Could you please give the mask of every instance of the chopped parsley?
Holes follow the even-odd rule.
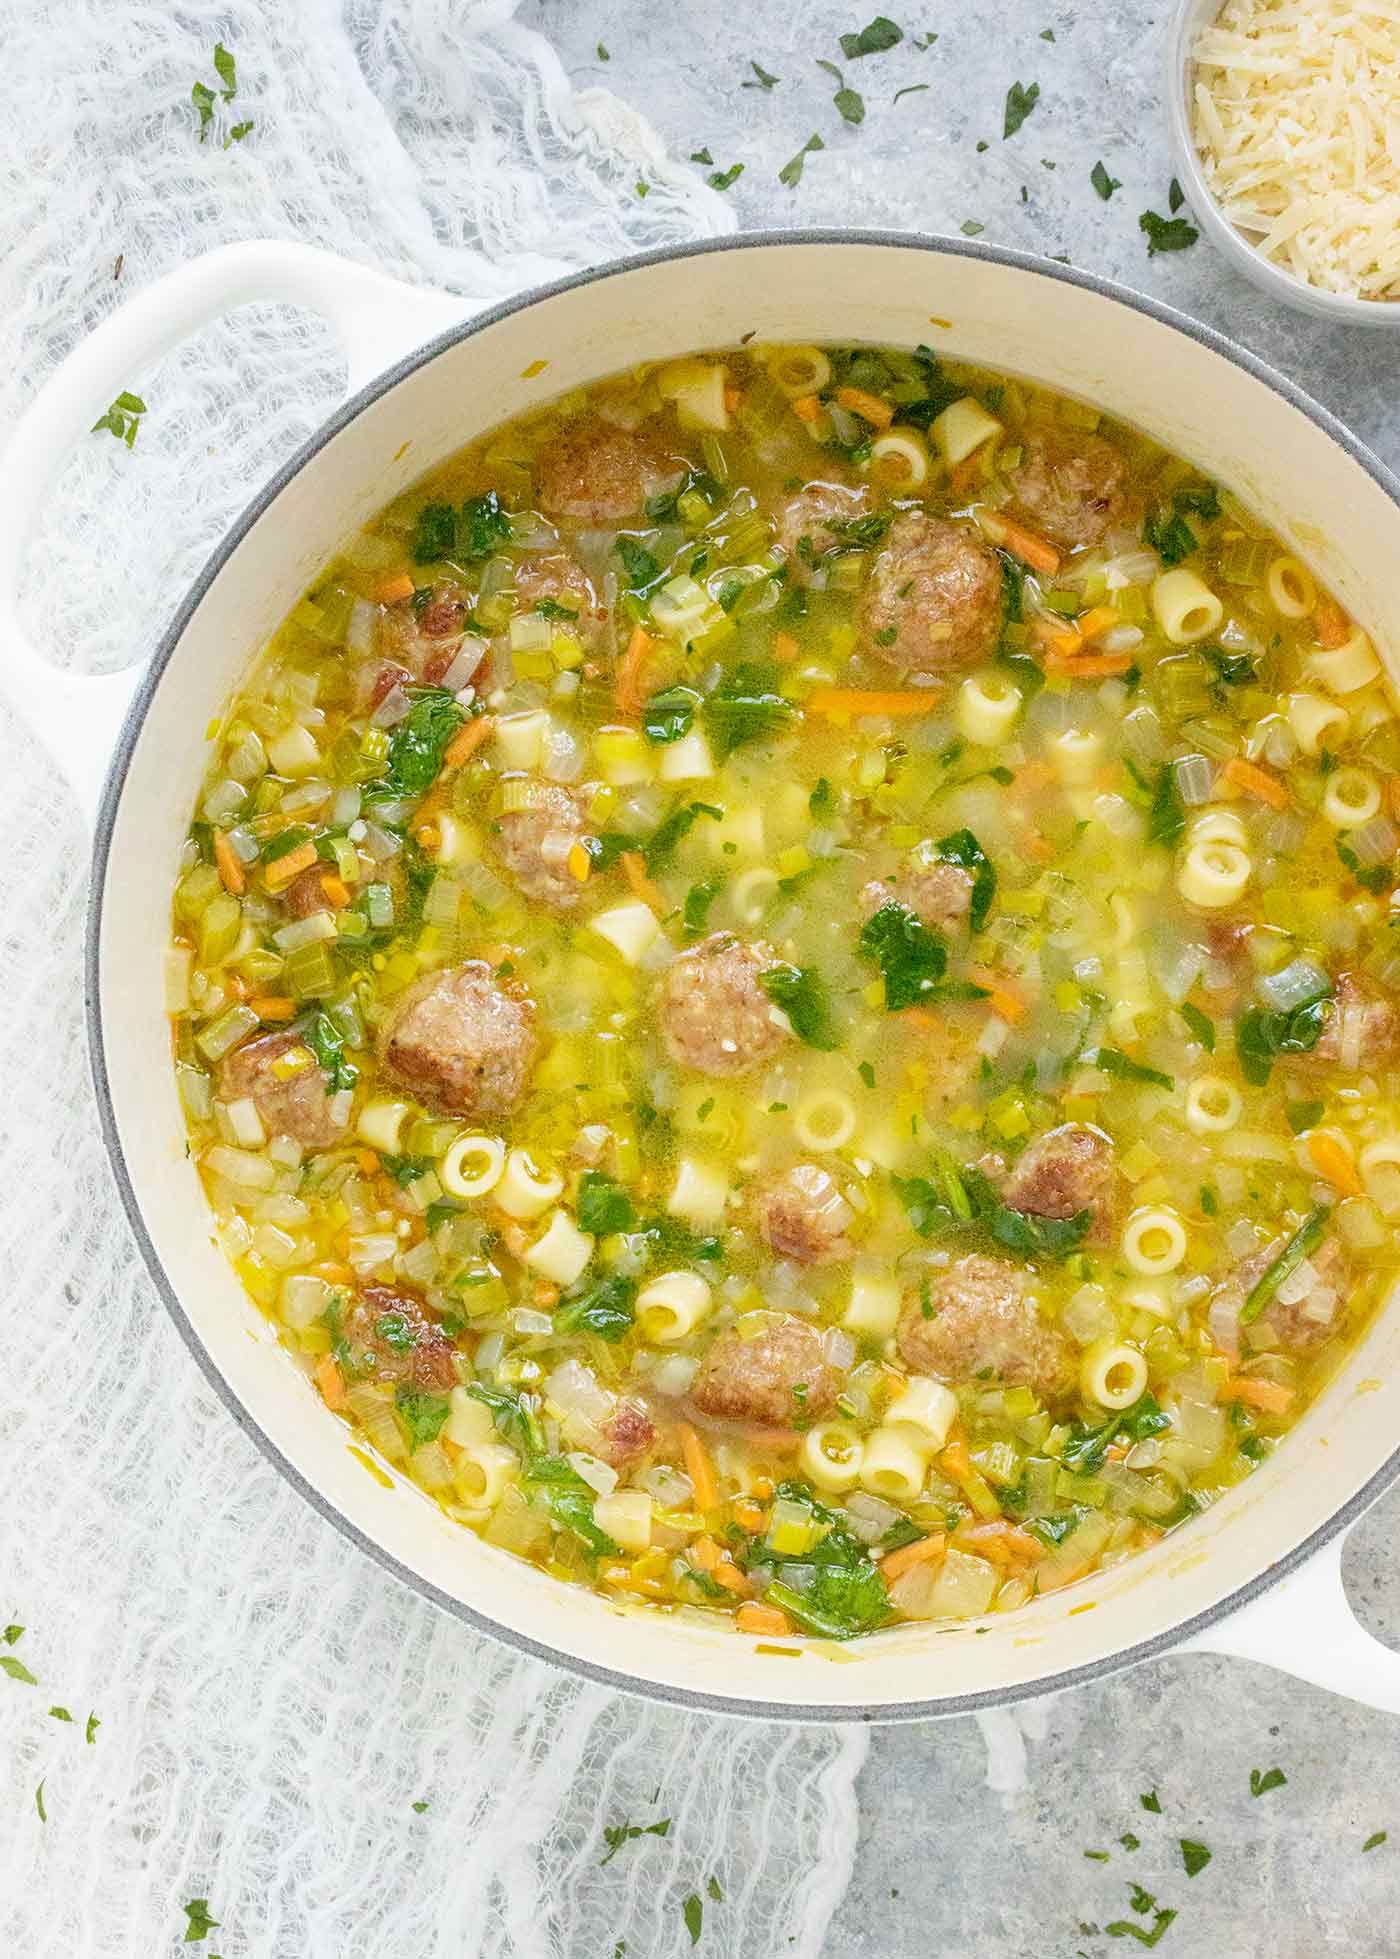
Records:
[[[840,37],[841,50],[846,59],[851,60],[886,51],[900,43],[904,36],[899,26],[887,17],[876,15],[867,26],[856,32],[843,33]]]
[[[1140,1795],[1139,1799],[1141,1807],[1147,1812],[1157,1814],[1162,1813],[1162,1806],[1157,1792],[1155,1789]]]
[[[1035,81],[1026,86],[1014,81],[1007,92],[1004,115],[1003,140],[1007,140],[1018,131],[1035,108],[1040,96],[1040,86]]]
[[[839,1044],[831,1022],[830,1004],[824,982],[815,968],[794,966],[782,961],[759,974],[759,981],[765,993],[787,1016],[795,1033],[804,1044],[821,1051],[830,1051]]]
[[[95,1742],[96,1733],[101,1724],[99,1718],[94,1714],[89,1714],[85,1729],[85,1743],[92,1746]]]
[[[693,689],[683,685],[676,685],[649,697],[644,706],[642,718],[643,730],[649,740],[658,744],[669,744],[682,738],[692,728],[696,709],[702,697]]]
[[[963,235],[970,238],[980,235],[985,229],[984,225],[978,221],[967,219],[960,224],[959,229]],[[897,636],[895,628],[890,628],[889,632],[891,641]],[[881,638],[877,633],[876,638]]]
[[[858,1066],[858,1072],[862,1080],[868,1089],[874,1089],[876,1082],[875,1069],[869,1061],[862,1061]]]
[[[430,1801],[427,1799],[420,1799],[413,1802],[411,1805],[412,1810],[417,1814],[424,1814],[430,1807]]]
[[[1094,166],[1090,174],[1090,181],[1098,196],[1106,203],[1117,189],[1121,188],[1121,181],[1111,176],[1100,159]]]
[[[1136,1925],[1127,1920],[1112,1921],[1104,1928],[1110,1937],[1130,1937],[1149,1948],[1157,1945],[1177,1915],[1174,1909],[1165,1908],[1156,1910],[1154,1924],[1150,1929]]]
[[[596,53],[597,59],[601,62],[606,62],[610,61],[610,53],[606,46],[600,41],[596,47]]]
[[[731,188],[744,171],[745,165],[741,162],[736,162],[727,169],[712,171],[707,178],[708,185],[717,191],[725,191]]]
[[[381,1155],[381,1166],[400,1188],[406,1189],[433,1169],[433,1159],[425,1155]]]
[[[24,1684],[38,1685],[36,1677],[21,1660],[12,1654],[0,1654],[0,1669],[9,1677]]]
[[[820,135],[814,132],[794,156],[778,172],[778,180],[788,188],[795,188],[801,180],[807,155],[824,149],[825,145]]]
[[[44,1801],[44,1795],[45,1779],[41,1779],[35,1790],[35,1797],[36,1809],[41,1823],[47,1824],[47,1814]]]
[[[1384,1844],[1388,1838],[1388,1832],[1383,1829],[1372,1834],[1362,1845],[1363,1852],[1368,1852]]]
[[[400,1384],[396,1392],[395,1408],[412,1452],[436,1440],[447,1420],[450,1410],[448,1395],[421,1392]]]
[[[1199,1008],[1188,1001],[1182,1003],[1177,1009],[1195,1040],[1209,1053],[1214,1053],[1216,1044],[1216,1031],[1213,1021]]]
[[[892,1176],[892,1183],[916,1232],[925,1239],[963,1233],[981,1237],[1022,1258],[1045,1257],[1064,1258],[1079,1247],[1093,1221],[1088,1208],[1067,1219],[1046,1218],[1017,1210],[1003,1203],[988,1179],[972,1165],[960,1169],[949,1160],[937,1165],[937,1179]]]
[[[837,89],[832,101],[845,122],[856,125],[863,122],[865,115],[865,106],[863,98],[858,92],[847,87],[841,70],[832,62],[819,59],[816,64],[836,79]]]
[[[345,1037],[326,1013],[318,1011],[303,1037],[326,1076],[328,1087],[332,1093],[353,1088],[358,1078],[359,1070],[345,1059]]]
[[[477,1381],[469,1384],[466,1390],[469,1396],[483,1403],[491,1411],[498,1433],[524,1456],[529,1457],[542,1449],[542,1434],[533,1408],[522,1391],[492,1387]]]
[[[1199,230],[1184,218],[1165,218],[1149,209],[1139,215],[1139,227],[1147,237],[1149,258],[1161,253],[1182,251],[1197,242]]]
[[[1283,1283],[1322,1243],[1331,1214],[1331,1207],[1323,1205],[1315,1208],[1304,1222],[1292,1235],[1251,1289],[1240,1310],[1240,1324],[1248,1325],[1263,1313]]]
[[[732,668],[705,701],[701,713],[720,760],[726,758],[739,747],[755,741],[769,739],[785,730],[796,712],[794,704],[783,696],[777,686],[777,668],[770,663],[742,662]]]
[[[997,889],[997,875],[993,865],[973,833],[964,828],[939,840],[937,847],[940,859],[946,863],[960,867],[972,873],[973,879],[969,917],[969,929],[975,933],[980,932],[984,926]]]
[[[123,391],[117,395],[104,413],[92,426],[91,432],[108,431],[130,449],[134,446],[141,419],[147,411],[147,405],[141,397],[130,391]]]
[[[1276,1788],[1286,1784],[1287,1778],[1283,1771],[1276,1766],[1262,1772],[1257,1768],[1250,1771],[1249,1783],[1251,1796],[1256,1798]]]
[[[1236,1049],[1245,1080],[1252,1086],[1261,1087],[1267,1084],[1275,1061],[1282,1055],[1311,1052],[1316,1046],[1325,1025],[1330,992],[1285,1011],[1277,1011],[1254,1007],[1247,1009],[1237,1020],[1235,1026]]]
[[[208,1899],[204,1897],[192,1898],[183,1908],[188,1921],[183,1940],[187,1943],[202,1941],[221,1922],[209,1916]]]
[[[393,799],[418,799],[430,788],[440,772],[446,750],[468,715],[449,691],[438,687],[418,691],[406,716],[396,724],[390,737],[385,775],[374,785],[376,794]]]
[[[891,99],[891,105],[896,104],[903,97],[910,94],[921,92],[928,92],[929,84],[906,85],[897,91]],[[930,37],[936,41],[937,36]]]
[[[1175,214],[1180,210],[1185,201],[1184,193],[1177,178],[1173,177],[1169,185],[1168,198],[1169,213]]]
[[[753,72],[754,79],[746,81],[740,85],[747,88],[759,87],[766,92],[777,86],[781,78],[767,71],[755,60],[751,59],[749,65]]]
[[[644,1836],[667,1837],[671,1826],[671,1818],[665,1818],[651,1824],[637,1825],[629,1822],[604,1827],[603,1836],[608,1852],[600,1861],[600,1867],[606,1865],[626,1843],[637,1840]]]
[[[703,1902],[697,1893],[692,1892],[685,1899],[682,1907],[685,1926],[692,1946],[697,1945],[700,1941],[703,1919]]]
[[[416,563],[431,563],[448,557],[468,563],[483,561],[511,536],[511,520],[495,491],[467,499],[458,509],[446,502],[430,502],[419,509],[410,553]]]
[[[1163,1072],[1140,1063],[1113,1047],[1100,1047],[1093,1056],[1092,1065],[1120,1079],[1138,1081],[1171,1090],[1175,1085],[1174,1079]]]
[[[581,1176],[577,1198],[577,1216],[580,1229],[595,1236],[606,1236],[635,1228],[635,1211],[630,1198],[624,1188],[605,1172],[590,1169]]]
[[[1180,1839],[1179,1843],[1186,1875],[1191,1879],[1207,1866],[1212,1858],[1212,1853],[1204,1844],[1196,1840]]]

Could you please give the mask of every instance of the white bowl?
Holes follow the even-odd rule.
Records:
[[[1264,257],[1225,216],[1206,182],[1192,132],[1192,47],[1202,27],[1219,15],[1222,0],[1178,0],[1166,46],[1166,100],[1178,178],[1201,229],[1224,256],[1257,288],[1290,306],[1338,324],[1382,328],[1400,328],[1400,302],[1360,299],[1311,286]]]

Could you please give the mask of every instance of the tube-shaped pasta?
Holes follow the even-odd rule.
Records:
[[[594,1522],[626,1552],[643,1552],[651,1546],[654,1501],[647,1491],[634,1489],[619,1489],[597,1498],[594,1507]]]
[[[1249,845],[1249,835],[1243,820],[1235,811],[1221,807],[1210,807],[1193,816],[1187,825],[1186,840],[1188,845],[1225,842],[1246,850]]]
[[[1381,788],[1375,777],[1359,767],[1347,766],[1334,771],[1326,780],[1321,808],[1324,819],[1335,829],[1344,830],[1361,826],[1377,814],[1381,806]]]
[[[1243,1106],[1241,1093],[1227,1078],[1217,1075],[1204,1075],[1193,1081],[1188,1087],[1185,1104],[1185,1117],[1188,1128],[1198,1135],[1221,1132],[1232,1128],[1239,1119]]]
[[[741,873],[734,881],[730,895],[731,908],[740,923],[751,926],[759,924],[772,902],[780,881],[778,872],[767,866],[756,866]]]
[[[858,1270],[853,1274],[850,1299],[842,1318],[842,1324],[851,1331],[883,1338],[893,1333],[898,1319],[901,1303],[901,1290],[898,1281],[884,1273],[873,1270]]]
[[[885,1417],[885,1426],[909,1431],[917,1446],[925,1450],[938,1450],[944,1446],[958,1410],[957,1396],[944,1384],[929,1377],[910,1376],[903,1392],[890,1404]]]
[[[1070,728],[1053,737],[1048,744],[1050,760],[1061,781],[1068,786],[1079,786],[1091,781],[1102,759],[1103,737],[1096,732]]]
[[[803,1148],[810,1150],[839,1150],[847,1144],[855,1132],[857,1121],[856,1111],[850,1097],[837,1089],[820,1089],[804,1098],[793,1113],[792,1122],[794,1135]]]
[[[840,1493],[855,1487],[861,1476],[865,1450],[863,1440],[853,1427],[838,1421],[828,1421],[813,1427],[803,1438],[799,1453],[801,1470],[818,1488],[831,1493]]]
[[[965,460],[985,442],[1002,431],[1003,425],[971,396],[965,396],[955,401],[932,422],[931,430],[940,452],[949,465],[953,467]]]
[[[595,1241],[591,1235],[580,1230],[566,1211],[560,1209],[553,1213],[543,1233],[526,1253],[525,1264],[546,1279],[560,1285],[570,1285],[580,1277],[591,1259]]]
[[[1224,618],[1223,603],[1196,573],[1184,567],[1177,567],[1161,573],[1151,585],[1150,600],[1154,615],[1165,637],[1174,645],[1187,645],[1202,640],[1218,630]]]
[[[1273,560],[1266,569],[1264,584],[1270,602],[1282,617],[1292,620],[1302,619],[1312,612],[1316,603],[1317,589],[1312,575],[1300,561],[1291,555],[1283,555]]]
[[[1287,695],[1286,710],[1288,721],[1304,756],[1317,756],[1324,745],[1335,746],[1345,739],[1351,719],[1346,709],[1311,692],[1302,691]]]
[[[501,1139],[477,1134],[468,1134],[454,1139],[438,1167],[439,1180],[447,1194],[464,1199],[473,1199],[487,1194],[499,1184],[506,1168],[506,1151]]]
[[[519,1468],[519,1459],[513,1450],[501,1443],[488,1441],[473,1444],[462,1449],[453,1462],[453,1477],[465,1505],[472,1510],[487,1511],[494,1509]]]
[[[1007,680],[991,671],[962,681],[957,698],[955,712],[959,733],[967,740],[980,746],[991,747],[999,745],[1009,737],[1022,705],[1022,692]]]
[[[362,1140],[381,1153],[393,1155],[400,1152],[400,1134],[404,1121],[413,1111],[413,1105],[406,1102],[379,1099],[368,1102],[361,1110],[356,1123],[356,1132]]]
[[[1159,1320],[1170,1321],[1177,1319],[1177,1310],[1169,1295],[1170,1290],[1163,1281],[1143,1280],[1137,1283],[1123,1287],[1117,1295],[1119,1303]]]
[[[470,1394],[465,1386],[459,1385],[450,1390],[448,1418],[442,1434],[445,1438],[463,1449],[473,1447],[496,1440],[496,1429],[490,1409],[482,1402]]]
[[[1380,676],[1381,667],[1369,637],[1358,628],[1339,647],[1313,649],[1307,656],[1304,667],[1307,676],[1318,681],[1334,694],[1348,694],[1368,685]]]
[[[1148,1367],[1146,1359],[1136,1348],[1116,1340],[1107,1339],[1095,1342],[1081,1356],[1079,1380],[1084,1396],[1110,1411],[1126,1409],[1139,1400],[1147,1385]]]
[[[1223,841],[1191,845],[1181,856],[1176,873],[1177,889],[1186,901],[1203,909],[1222,908],[1235,902],[1247,887],[1252,869],[1250,855],[1237,845]]]
[[[517,1148],[509,1152],[503,1173],[494,1190],[495,1201],[507,1215],[518,1220],[530,1220],[540,1215],[554,1203],[564,1190],[564,1180],[557,1172],[540,1168],[525,1150]]]
[[[1393,1134],[1374,1139],[1363,1146],[1359,1153],[1358,1163],[1363,1179],[1372,1171],[1383,1167],[1400,1166],[1400,1134]]]
[[[894,489],[901,492],[919,488],[927,481],[929,470],[929,458],[927,448],[919,435],[910,428],[889,429],[875,438],[870,447],[870,473]]]
[[[866,1438],[859,1479],[862,1487],[870,1493],[898,1503],[910,1503],[922,1492],[927,1473],[926,1457],[910,1438],[910,1434],[883,1425]]]
[[[1161,1206],[1141,1208],[1131,1216],[1124,1227],[1121,1240],[1123,1256],[1130,1269],[1146,1276],[1161,1276],[1177,1268],[1184,1257],[1187,1247],[1186,1231],[1179,1218],[1173,1211]]]
[[[830,381],[831,371],[829,359],[818,347],[809,345],[773,346],[762,351],[760,357],[772,379],[789,399],[797,399],[820,392]]]
[[[681,1343],[712,1311],[712,1292],[707,1280],[694,1272],[679,1270],[660,1275],[642,1288],[636,1300],[636,1322],[644,1338],[653,1344],[667,1345]]]
[[[717,1224],[724,1216],[729,1186],[727,1172],[720,1166],[688,1156],[680,1159],[673,1188],[665,1206],[669,1213],[695,1224]]]

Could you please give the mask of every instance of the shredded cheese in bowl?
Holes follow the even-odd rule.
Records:
[[[1201,31],[1192,46],[1193,133],[1205,182],[1223,214],[1268,261],[1319,289],[1360,299],[1400,301],[1400,0],[1227,0],[1216,20]]]

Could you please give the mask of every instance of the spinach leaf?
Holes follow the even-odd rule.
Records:
[[[694,689],[681,685],[676,685],[650,697],[644,705],[642,717],[643,730],[649,740],[658,744],[667,744],[677,741],[690,731],[701,696]]]
[[[900,27],[886,16],[876,15],[867,26],[857,32],[845,32],[839,37],[843,55],[849,60],[885,51],[899,43],[904,38]]]
[[[523,1480],[533,1497],[537,1496],[557,1524],[571,1531],[591,1555],[618,1555],[619,1548],[612,1538],[597,1525],[594,1516],[595,1493],[562,1456],[537,1455],[525,1464]]]
[[[1335,848],[1339,859],[1357,884],[1374,893],[1387,889],[1394,883],[1394,859],[1363,868],[1354,849],[1341,837],[1336,837]]]
[[[438,777],[447,748],[466,718],[466,712],[446,689],[434,688],[418,692],[407,715],[395,726],[390,737],[386,773],[375,786],[375,794],[393,799],[422,797]]]
[[[985,923],[997,890],[997,873],[974,834],[965,828],[939,840],[937,847],[940,857],[944,862],[964,868],[974,874],[968,925],[973,933],[980,932]]]
[[[702,815],[717,821],[722,820],[723,812],[719,807],[698,801],[676,807],[665,817],[641,847],[648,872],[653,874],[666,867],[678,845]]]
[[[436,1440],[448,1417],[451,1405],[446,1395],[419,1392],[401,1384],[397,1389],[395,1401],[396,1412],[407,1436],[411,1452]]]
[[[433,1160],[430,1156],[399,1155],[381,1155],[381,1166],[394,1182],[405,1189],[433,1168]]]
[[[825,1051],[833,1050],[839,1044],[831,1022],[829,1001],[824,983],[815,968],[794,966],[784,962],[764,970],[759,976],[760,984],[770,999],[786,1013],[798,1038],[808,1046]]]
[[[1144,1082],[1171,1090],[1175,1085],[1173,1078],[1159,1070],[1140,1064],[1114,1047],[1100,1047],[1092,1058],[1092,1065],[1120,1079]]]
[[[770,1564],[778,1573],[766,1596],[812,1634],[842,1640],[882,1624],[891,1616],[887,1590],[864,1544],[803,1484],[786,1480],[778,1486],[777,1497],[805,1507],[822,1535],[803,1553],[787,1556],[775,1552],[768,1538],[754,1545],[748,1562]]]
[[[1214,1053],[1216,1044],[1216,1031],[1213,1021],[1200,1009],[1188,1001],[1179,1006],[1178,1011],[1199,1044],[1209,1053]]]
[[[543,1438],[536,1413],[523,1391],[499,1388],[478,1381],[468,1384],[467,1394],[482,1403],[491,1411],[498,1433],[526,1458],[543,1448]]]
[[[725,879],[721,876],[692,885],[686,895],[682,909],[682,921],[687,935],[698,937],[706,931],[709,909],[724,887]]]
[[[578,1297],[564,1303],[555,1313],[554,1330],[559,1333],[589,1332],[611,1343],[621,1341],[634,1325],[634,1307],[637,1288],[634,1279],[621,1275],[613,1275]]]
[[[1236,1050],[1245,1079],[1250,1085],[1263,1087],[1268,1082],[1274,1062],[1282,1055],[1312,1052],[1325,1026],[1331,997],[1330,992],[1287,1011],[1273,1011],[1256,1007],[1248,1009],[1237,1019],[1235,1027]]]
[[[1185,806],[1180,795],[1173,765],[1165,762],[1159,769],[1153,790],[1149,816],[1147,841],[1151,844],[1162,844],[1170,848],[1178,844],[1185,830]]]
[[[778,690],[778,669],[770,663],[744,662],[734,666],[704,703],[702,713],[718,758],[723,759],[748,742],[769,739],[786,730],[797,710]]]
[[[912,909],[891,898],[867,920],[857,941],[860,955],[877,963],[884,977],[886,1011],[897,1012],[938,996],[947,968],[947,947],[939,931],[925,924]]]
[[[303,1038],[326,1074],[328,1086],[332,1093],[353,1087],[358,1078],[358,1069],[345,1059],[345,1040],[339,1029],[324,1012],[317,1012]]]
[[[623,565],[628,589],[642,594],[659,581],[662,575],[662,568],[653,554],[636,538],[622,533],[616,538],[614,548]]]
[[[938,1167],[938,1179],[892,1177],[892,1183],[916,1232],[925,1238],[964,1233],[984,1239],[1022,1258],[1063,1258],[1080,1246],[1093,1220],[1087,1208],[1068,1219],[1045,1218],[1006,1206],[984,1175],[972,1166],[961,1169],[946,1161]]]
[[[627,1191],[614,1179],[602,1171],[588,1170],[580,1178],[577,1201],[577,1216],[580,1229],[595,1236],[606,1236],[635,1229],[635,1211]]]
[[[1007,92],[1004,114],[1003,140],[1008,139],[1020,129],[1037,104],[1040,94],[1039,84],[1034,82],[1026,86],[1014,81]]]
[[[510,536],[510,516],[502,507],[494,490],[468,500],[457,510],[448,502],[433,501],[423,506],[417,514],[411,554],[415,563],[430,563],[449,558],[475,563],[487,557]]]

